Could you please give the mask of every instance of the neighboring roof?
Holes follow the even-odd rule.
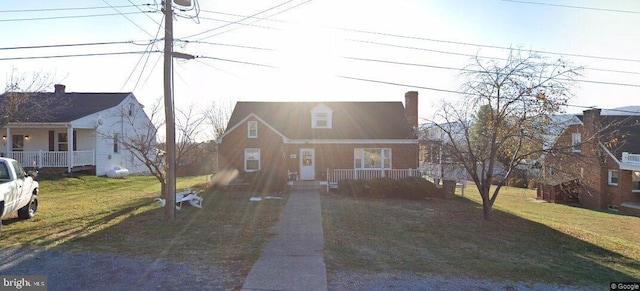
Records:
[[[248,116],[254,114],[267,123],[280,133],[290,139],[416,139],[413,129],[406,119],[404,107],[401,102],[237,102],[225,132],[231,131],[234,127]],[[311,110],[319,104],[323,104],[332,109],[332,128],[328,129],[311,128]]]
[[[54,93],[36,93],[33,100],[42,100],[41,102],[52,108],[47,114],[33,116],[27,120],[21,120],[16,122],[69,122],[80,118],[89,115],[114,107],[122,102],[130,93],[85,93],[71,92],[62,94]],[[4,94],[0,96],[0,104],[3,102]],[[12,94],[33,94],[35,93],[9,93]]]
[[[640,154],[640,115],[625,116],[617,115],[615,116],[601,116],[600,119],[603,126],[601,141],[616,158],[620,159],[622,152]]]

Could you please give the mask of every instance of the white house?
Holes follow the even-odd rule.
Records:
[[[57,84],[53,93],[11,93],[15,94],[33,94],[35,100],[45,100],[48,108],[43,114],[18,121],[10,122],[2,129],[2,143],[0,147],[0,155],[17,159],[25,168],[62,168],[70,172],[95,169],[96,175],[100,176],[117,167],[124,168],[131,173],[145,173],[149,170],[122,145],[122,141],[128,141],[146,135],[155,138],[155,131],[150,119],[144,111],[142,106],[132,93],[87,93],[65,92],[65,86]],[[0,95],[0,105],[4,102],[4,95]]]

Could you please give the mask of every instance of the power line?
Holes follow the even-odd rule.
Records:
[[[545,6],[559,7],[566,8],[579,9],[597,11],[614,12],[619,13],[636,14],[640,14],[640,11],[623,10],[617,9],[598,8],[592,7],[579,6],[569,5],[557,4],[537,2],[529,1],[507,0],[503,0],[501,1],[508,2],[518,3],[525,4],[529,4]]]
[[[196,36],[197,36],[208,33],[212,31],[220,29],[234,24],[239,23],[247,19],[252,18],[256,16],[282,6],[294,1],[295,0],[289,0],[284,2],[267,9],[261,11],[233,22],[207,30],[202,32],[187,36],[187,37],[184,38],[190,38]],[[201,40],[205,38],[200,39]]]
[[[428,38],[413,36],[402,35],[387,33],[369,31],[352,29],[344,28],[335,28],[340,30],[360,33],[377,35],[408,39],[421,40],[426,41],[443,43],[478,47],[498,49],[505,50],[512,50],[512,47],[508,47],[491,45],[479,44],[455,41]],[[597,56],[582,54],[565,53],[548,51],[542,50],[527,50],[536,53],[547,54],[577,57],[606,60],[619,61],[636,62],[640,62],[640,59],[636,59],[620,58],[604,56]]]
[[[253,27],[266,29],[275,30],[279,30],[279,29],[267,26],[257,25],[246,23],[234,23],[234,21],[223,20],[219,19],[212,18],[200,16],[199,18],[205,20],[209,20],[213,21],[222,22],[230,24],[236,24],[240,25]]]
[[[82,18],[100,17],[109,16],[113,16],[125,14],[129,15],[132,14],[148,13],[152,13],[155,11],[146,11],[142,12],[135,12],[113,13],[98,14],[84,15],[80,15],[58,16],[47,17],[27,18],[22,18],[4,19],[0,19],[0,22],[5,22],[24,21],[28,21],[51,20],[61,19]]]
[[[426,48],[407,46],[403,45],[399,45],[369,41],[358,40],[354,39],[346,39],[349,41],[384,46],[406,49],[426,51],[438,53],[476,58],[499,60],[504,61],[508,59],[496,57],[491,57],[469,54],[455,52],[449,51],[437,50]],[[584,69],[588,70],[597,71],[611,72],[627,74],[640,75],[640,72],[629,71],[621,70],[605,69],[592,67],[585,67]]]
[[[201,12],[205,12],[207,13],[224,15],[228,16],[241,17],[246,17],[246,15],[243,15],[228,13],[216,11],[205,10],[201,10]],[[289,21],[277,20],[268,18],[258,17],[251,17],[253,18],[261,20],[271,21],[272,22],[286,23]]]
[[[223,46],[241,48],[257,50],[260,50],[273,51],[273,49],[267,48],[249,46],[239,45],[220,43],[216,43],[203,41],[199,41],[179,40],[175,40],[175,42],[193,43],[198,44],[203,44],[219,46]]]
[[[223,61],[237,63],[249,65],[264,67],[275,68],[274,66],[261,64],[257,63],[248,62],[235,60],[222,58],[213,57],[203,56],[195,56],[195,58],[207,59]]]
[[[0,50],[9,50],[30,49],[49,48],[64,47],[87,46],[109,45],[120,44],[136,44],[132,41],[115,41],[111,42],[106,42],[84,43],[65,44],[45,45],[24,46],[14,47],[0,47]]]
[[[142,4],[138,5],[131,3],[134,5],[120,5],[111,7],[107,6],[91,7],[76,7],[56,8],[52,8],[32,9],[28,9],[6,10],[0,10],[0,13],[14,13],[35,12],[59,11],[87,10],[102,9],[109,9],[114,7],[119,8],[126,8],[144,6],[150,6],[154,4]]]
[[[336,77],[340,78],[359,81],[389,85],[420,89],[432,91],[442,92],[446,93],[464,95],[470,95],[467,93],[460,91],[444,89],[429,87],[406,84],[398,83],[394,82],[384,81],[362,78],[347,76],[343,76],[339,75]],[[564,104],[565,106],[572,107],[590,109],[597,108],[593,106],[588,106],[571,104]],[[620,109],[604,109],[608,110],[621,112],[637,114],[638,112]],[[482,95],[476,94],[470,94],[473,95],[480,96]]]
[[[122,52],[102,53],[93,53],[79,54],[59,55],[37,56],[22,57],[18,57],[0,58],[0,61],[13,60],[19,60],[42,59],[59,58],[76,57],[98,56],[115,55],[136,54],[143,53],[147,53],[147,51],[130,51],[126,52]],[[151,52],[158,53],[163,51],[148,51]]]
[[[275,16],[281,14],[290,10],[298,7],[312,1],[313,0],[307,0],[305,1],[288,8],[273,14],[267,16],[267,18]],[[203,38],[200,40],[210,38],[218,35],[232,31],[239,28],[240,27],[236,27],[228,30],[217,33]],[[250,23],[251,24],[262,20],[263,19],[258,19]]]
[[[391,61],[387,60],[373,59],[362,58],[352,57],[342,57],[348,59],[362,61],[384,63],[400,65],[426,67],[438,69],[454,70],[466,72],[477,72],[482,73],[483,71],[460,68],[440,66],[412,63]],[[631,87],[636,87],[640,88],[640,85],[636,84],[623,83],[613,82],[608,82],[592,80],[582,79],[574,79],[556,78],[557,80],[564,81],[572,81],[586,83],[590,83],[608,85],[622,86]]]
[[[102,0],[104,3],[110,6],[117,12],[125,18],[131,23],[133,24],[139,29],[143,32],[152,37],[154,37],[153,35],[148,32],[143,28],[135,22],[130,18],[107,2],[107,0]],[[145,12],[141,10],[139,10],[142,12]]]

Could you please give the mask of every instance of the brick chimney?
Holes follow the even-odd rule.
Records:
[[[409,91],[405,93],[405,112],[407,120],[414,129],[418,128],[418,91]]]
[[[55,84],[54,87],[54,93],[59,94],[65,94],[65,90],[66,86],[62,84]]]

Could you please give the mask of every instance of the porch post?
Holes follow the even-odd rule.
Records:
[[[74,127],[70,126],[67,129],[67,150],[68,162],[67,160],[68,166],[68,172],[71,173],[71,171],[74,165],[73,164],[74,159],[73,154],[73,128]]]
[[[6,131],[6,141],[5,139],[6,145],[6,153],[7,157],[12,158],[11,151],[12,147],[12,143],[11,128],[7,126]]]

